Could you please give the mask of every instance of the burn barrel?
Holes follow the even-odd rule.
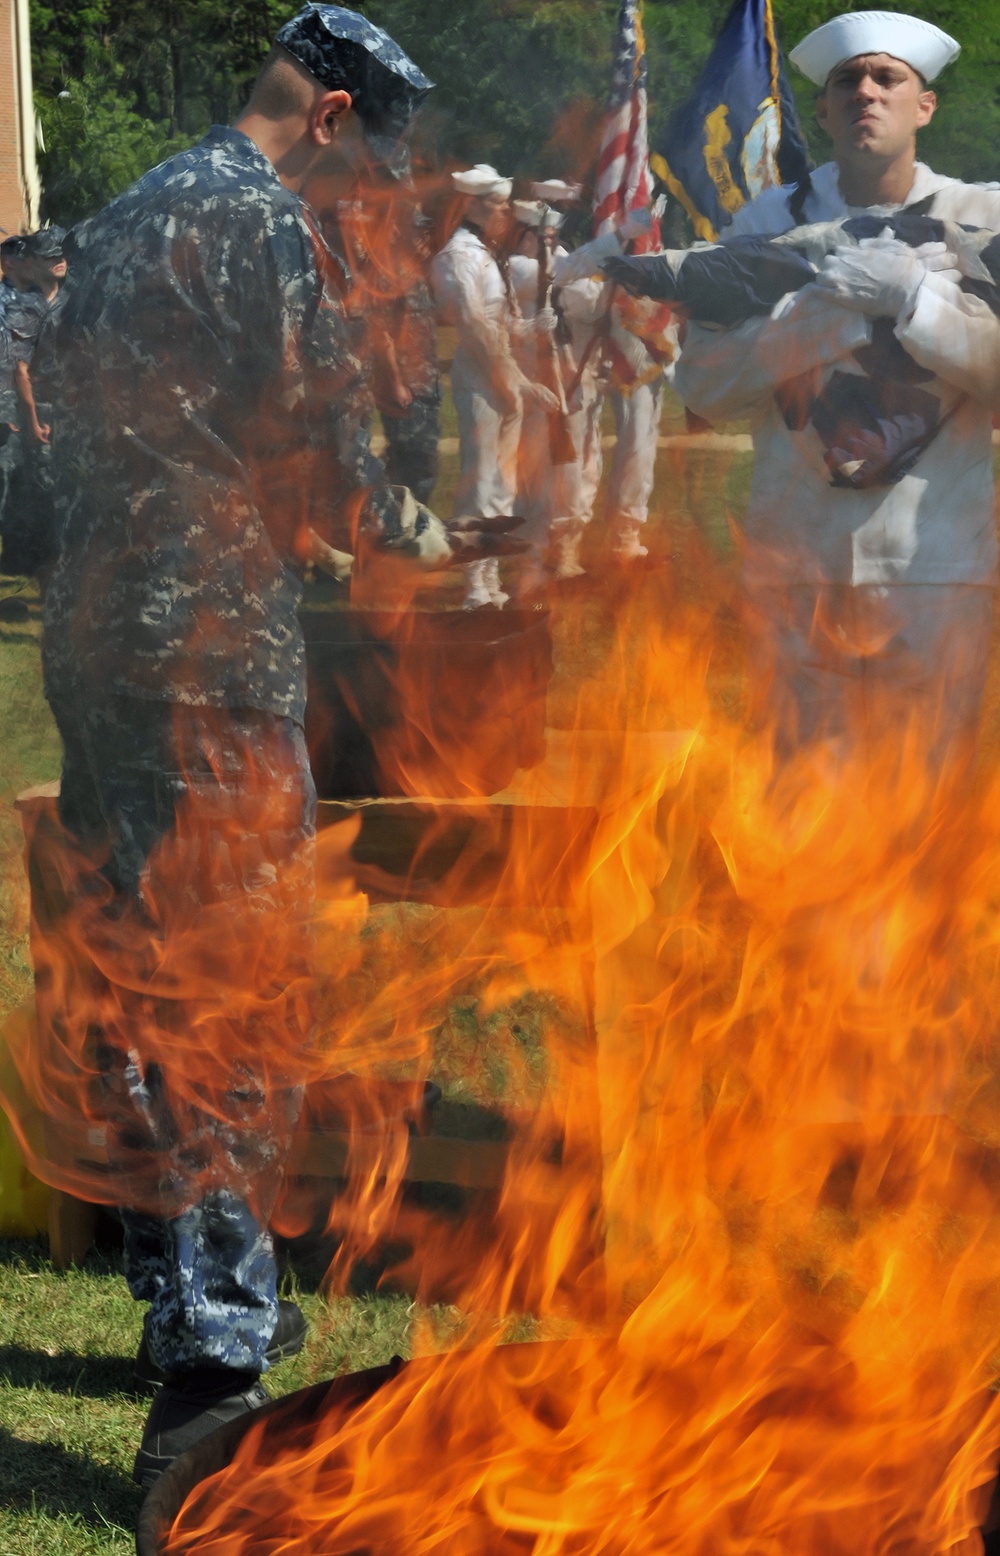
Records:
[[[307,605],[299,612],[306,644],[308,684],[306,735],[319,797],[330,801],[418,794],[447,798],[495,794],[506,787],[516,770],[535,766],[544,755],[546,695],[553,667],[549,615],[545,610],[409,611],[405,615]]]
[[[192,1491],[201,1482],[228,1466],[248,1429],[264,1423],[266,1434],[278,1443],[290,1423],[302,1428],[326,1415],[343,1416],[367,1401],[406,1364],[397,1356],[386,1366],[362,1371],[296,1391],[217,1430],[179,1458],[151,1489],[142,1506],[136,1532],[136,1556],[163,1556],[173,1524]]]

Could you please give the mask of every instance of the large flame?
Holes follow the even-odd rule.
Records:
[[[625,1553],[865,1553],[974,1552],[1000,1444],[997,1404],[1000,1234],[994,1015],[1000,996],[995,879],[1000,794],[927,768],[925,730],[893,731],[884,749],[812,746],[778,767],[767,732],[744,729],[724,591],[703,560],[697,601],[682,598],[663,571],[562,612],[555,656],[588,672],[553,688],[547,760],[511,787],[508,862],[489,899],[469,906],[464,873],[410,946],[400,939],[365,1003],[334,980],[325,1049],[339,1067],[373,1075],[372,1048],[425,1074],[446,1001],[473,986],[496,1008],[531,995],[545,1012],[546,1070],[512,1149],[491,1237],[461,1242],[407,1213],[415,1279],[432,1292],[443,1279],[471,1316],[458,1348],[411,1363],[361,1408],[277,1440],[252,1427],[231,1468],[203,1485],[177,1520],[169,1550],[211,1556],[272,1552]],[[346,1260],[400,1224],[401,1151],[375,1162],[359,1148],[358,1168],[336,1214]],[[497,1348],[497,1316],[536,1314],[545,1343]],[[358,947],[339,919],[337,944]]]
[[[813,744],[777,762],[771,729],[745,721],[730,580],[699,553],[553,604],[556,641],[544,760],[515,772],[506,733],[548,669],[536,663],[482,700],[476,656],[457,657],[457,686],[428,673],[426,624],[407,568],[359,571],[354,603],[382,609],[376,631],[398,648],[397,689],[406,720],[376,732],[378,765],[427,821],[414,874],[463,808],[469,842],[416,913],[370,906],[354,868],[357,817],[325,828],[312,859],[269,848],[291,825],[282,775],[248,766],[239,814],[185,807],[153,856],[142,906],[113,914],[100,858],[77,856],[44,816],[32,844],[40,1032],[13,1031],[13,1072],[0,1081],[36,1171],[82,1197],[166,1211],[234,1178],[265,1206],[299,1088],[328,1086],[349,1147],[330,1225],[341,1241],[331,1280],[401,1231],[414,1254],[401,1274],[423,1296],[445,1291],[469,1316],[455,1349],[411,1363],[362,1407],[276,1441],[252,1426],[230,1469],[206,1483],[178,1518],[169,1550],[211,1556],[309,1552],[564,1556],[923,1556],[974,1551],[1000,1446],[1000,1092],[994,1032],[1000,1001],[1000,782],[929,767],[921,708],[902,729],[894,707],[865,715],[884,738]],[[542,1036],[539,1065],[501,1020],[491,1039],[505,1061],[518,1123],[492,1224],[454,1229],[402,1200],[410,1133],[392,1081],[404,1076],[415,1106],[455,1001],[474,992],[482,1012],[530,1008]],[[149,1112],[123,1164],[130,1118],[108,1050],[126,1051],[146,1084]],[[381,254],[393,219],[387,206],[364,216],[374,293],[405,283]],[[542,1344],[498,1347],[506,1319],[534,1314]],[[334,539],[353,550],[350,513]],[[106,1126],[119,1136],[109,1171]],[[317,911],[305,913],[314,868]]]

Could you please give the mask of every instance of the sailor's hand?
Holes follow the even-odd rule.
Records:
[[[550,307],[543,307],[538,313],[533,322],[536,335],[553,335],[558,325],[558,317],[554,309]]]
[[[351,554],[340,551],[332,547],[317,534],[315,530],[310,529],[308,533],[307,546],[307,559],[322,571],[339,583],[346,584],[350,578],[354,559]]]
[[[497,403],[502,419],[509,420],[520,417],[523,411],[523,401],[521,387],[516,387],[506,380],[502,380],[495,384],[495,394]]]
[[[388,396],[393,408],[391,414],[402,414],[409,408],[413,400],[413,395],[410,389],[401,379],[397,379],[391,385],[388,392]]]
[[[612,255],[601,261],[601,269],[613,284],[620,286],[634,297],[642,297],[647,295],[644,278],[648,272],[640,269],[638,260]]]
[[[926,271],[940,272],[957,271],[957,257],[948,247],[947,243],[941,242],[928,242],[914,248],[912,252],[920,261]]]
[[[618,228],[618,235],[623,244],[649,236],[653,226],[653,216],[651,211],[647,209],[638,209],[629,213]]]
[[[843,305],[869,317],[905,317],[913,312],[921,285],[930,268],[948,269],[948,263],[938,265],[939,260],[954,262],[954,257],[944,252],[925,256],[930,265],[912,248],[894,240],[874,239],[862,241],[858,246],[841,247],[826,258],[816,278],[816,285]]]
[[[560,410],[559,399],[555,393],[540,383],[530,381],[526,386],[524,392],[525,399],[530,400],[544,410],[551,413]]]
[[[920,244],[914,251],[924,266],[925,271],[935,282],[944,281],[959,285],[963,278],[956,254],[949,250],[945,242]]]

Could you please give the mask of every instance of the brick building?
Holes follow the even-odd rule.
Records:
[[[28,0],[0,0],[0,228],[5,234],[33,229],[38,223],[40,187],[35,154],[36,136],[32,86]]]

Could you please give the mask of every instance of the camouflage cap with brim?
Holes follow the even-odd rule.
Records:
[[[342,7],[310,2],[277,32],[276,41],[328,90],[349,92],[374,157],[399,175],[405,173],[409,160],[402,139],[433,84],[390,36],[363,16]]]
[[[57,226],[51,226],[37,231],[25,237],[26,252],[33,257],[48,260],[57,260],[65,257],[67,230]]]

